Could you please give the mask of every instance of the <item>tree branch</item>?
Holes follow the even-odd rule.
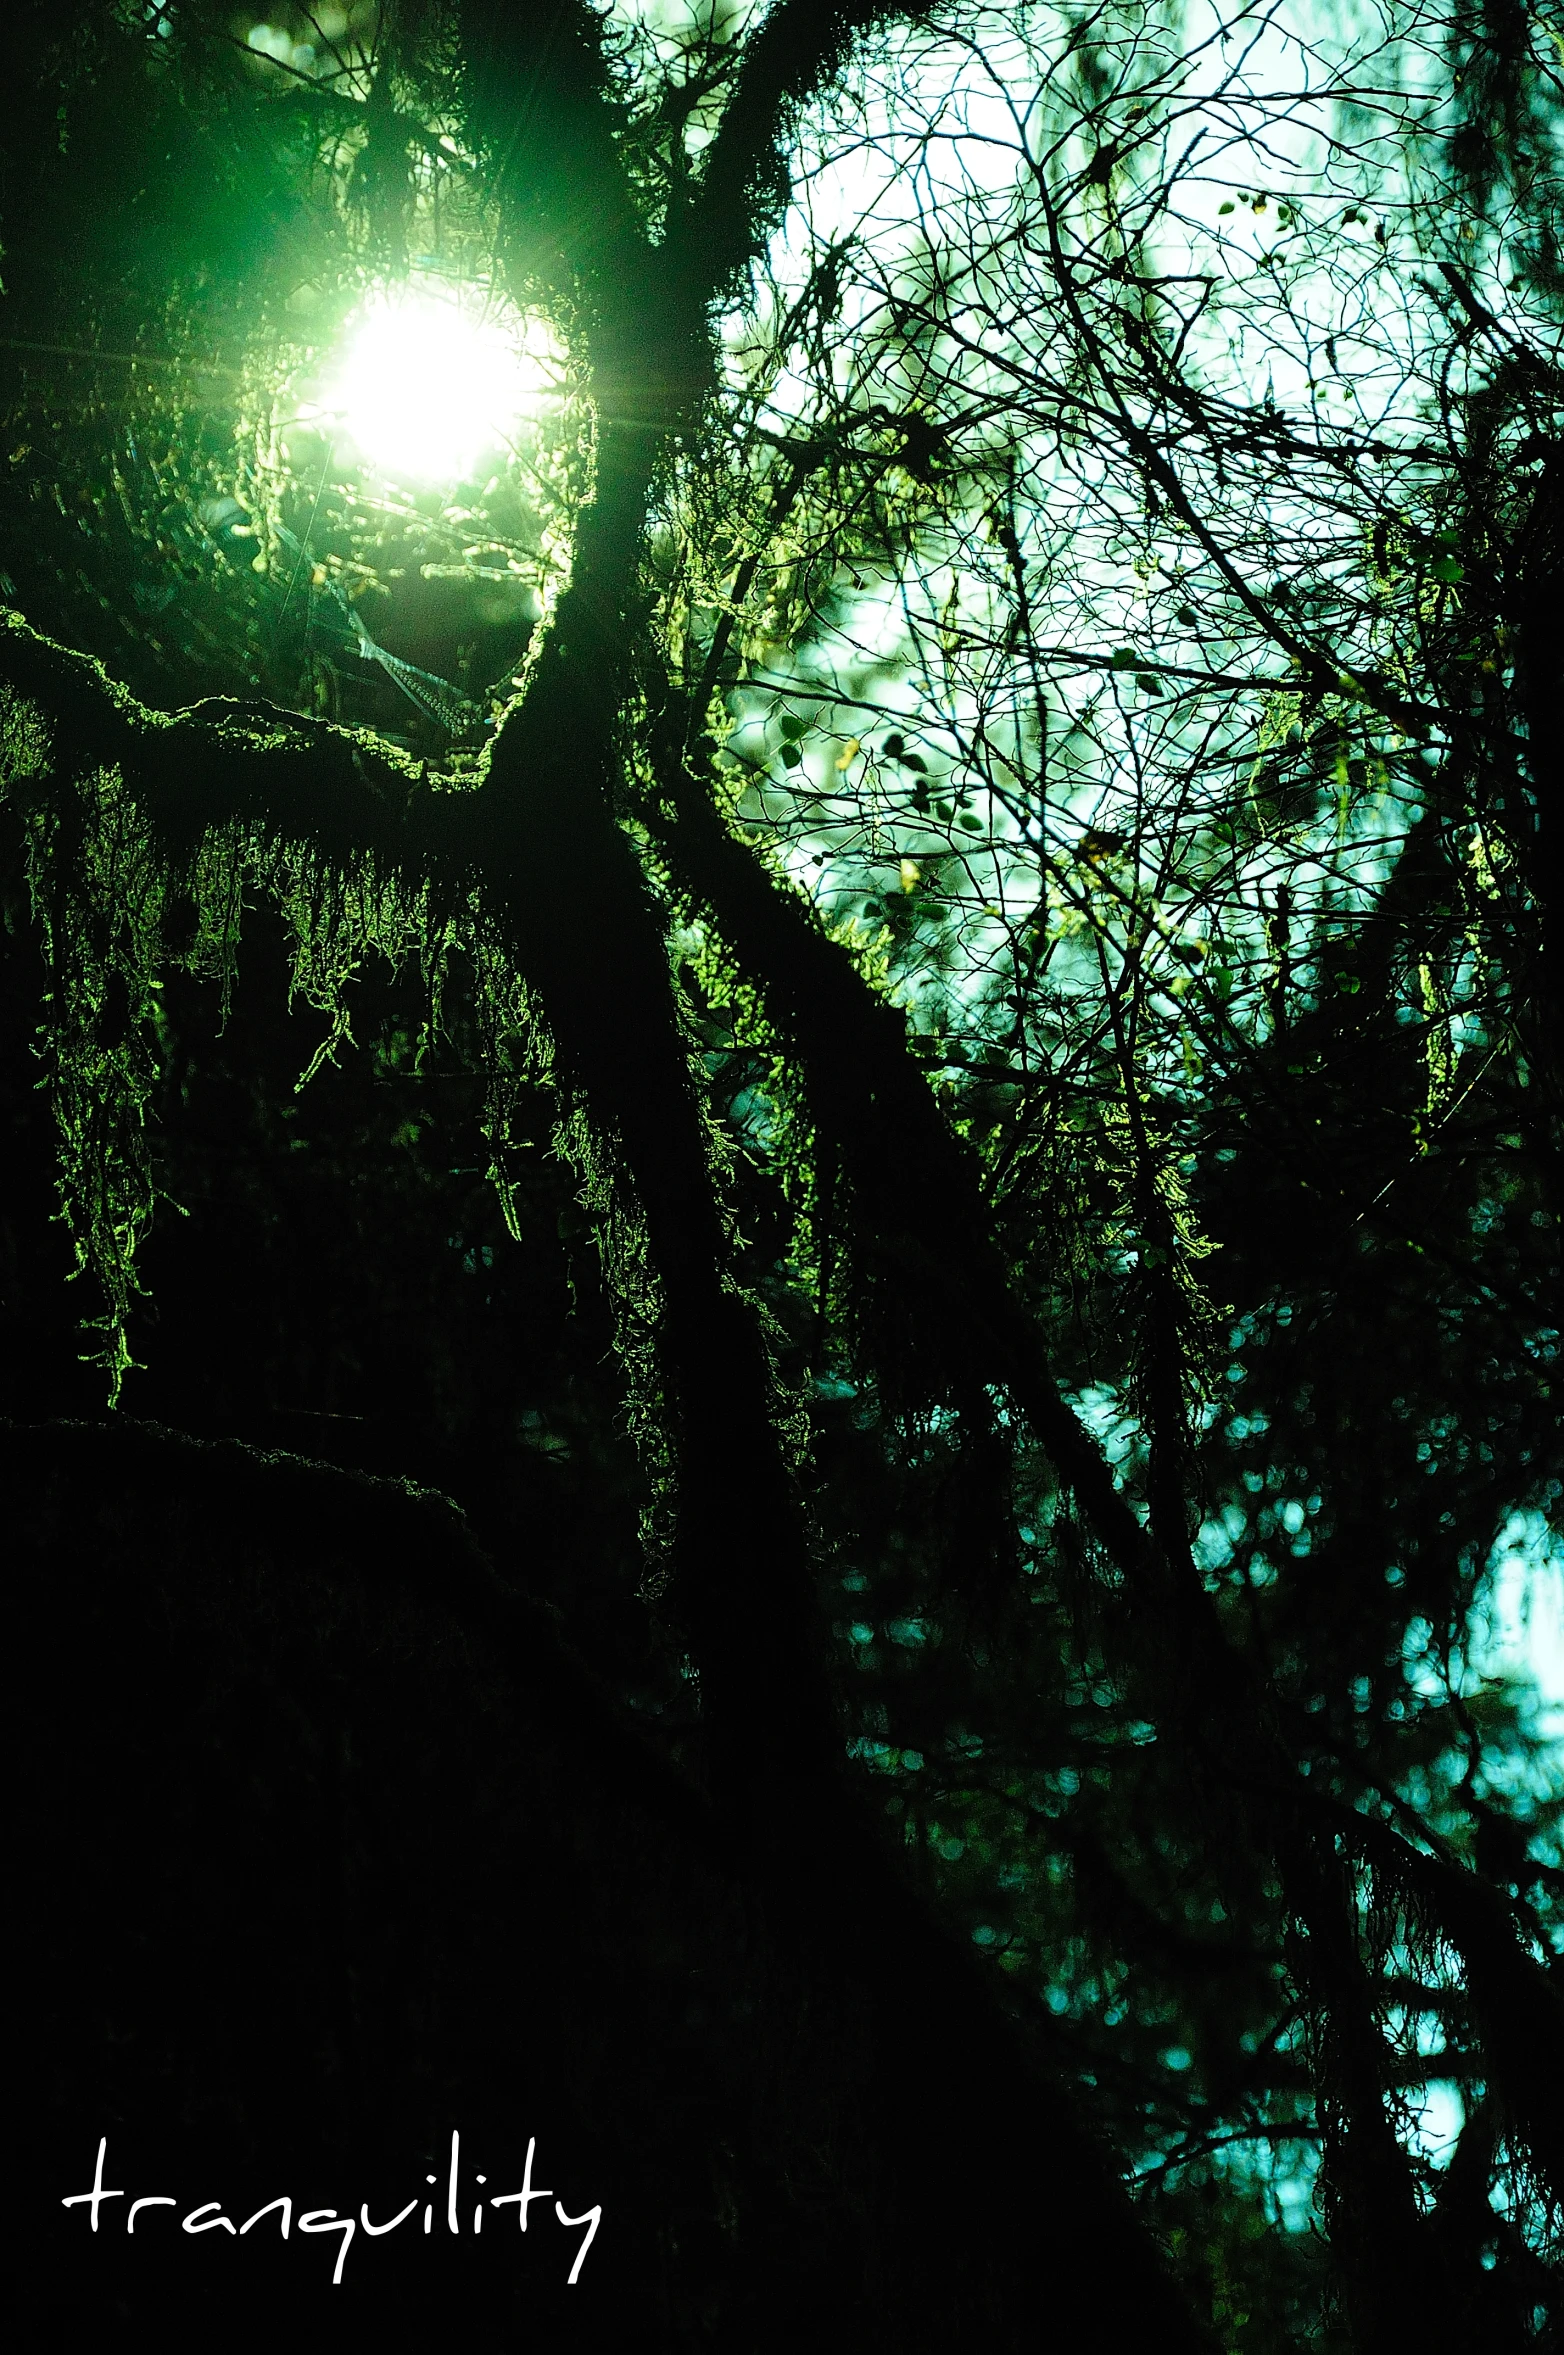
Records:
[[[898,19],[916,21],[928,15],[933,0],[778,0],[745,44],[740,72],[689,207],[671,223],[666,246],[686,301],[702,309],[732,292],[779,220],[790,192],[790,178],[780,148],[798,113],[840,67],[855,39],[873,28]]]

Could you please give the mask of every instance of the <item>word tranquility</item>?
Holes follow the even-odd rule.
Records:
[[[488,2196],[487,2206],[499,2210],[514,2205],[521,2232],[527,2231],[529,2207],[536,2201],[554,2200],[554,2214],[565,2228],[587,2227],[568,2274],[568,2286],[576,2286],[601,2220],[600,2204],[571,2216],[549,2188],[534,2188],[535,2137],[528,2142],[521,2190]],[[330,2209],[311,2210],[297,2217],[297,2230],[304,2235],[338,2233],[341,2237],[332,2276],[333,2286],[341,2286],[347,2252],[359,2227],[371,2238],[383,2237],[405,2224],[421,2203],[416,2196],[397,2214],[378,2224],[370,2220],[367,2203],[362,2204],[358,2220]],[[265,2204],[238,2227],[224,2212],[219,2201],[209,2201],[190,2210],[181,2220],[180,2229],[190,2236],[220,2230],[241,2238],[269,2218],[276,2217],[285,2241],[294,2223],[292,2198],[281,2196]],[[62,2198],[63,2207],[88,2206],[92,2232],[98,2232],[103,2204],[127,2198],[125,2190],[104,2187],[107,2139],[100,2138],[93,2188]],[[453,2130],[445,2202],[445,2225],[450,2234],[459,2234],[458,2195],[460,2135]],[[133,2234],[142,2211],[179,2207],[179,2202],[170,2195],[137,2195],[125,2212],[127,2234]],[[473,2209],[472,2232],[481,2233],[486,2201],[481,2195]],[[434,2201],[423,2201],[423,2233],[433,2230]],[[486,2175],[478,2173],[474,2182],[485,2185]],[[438,2179],[430,2173],[425,2180],[434,2185]]]

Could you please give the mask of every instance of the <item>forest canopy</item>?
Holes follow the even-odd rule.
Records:
[[[1520,2350],[1556,2329],[1562,2217],[1559,1718],[1499,1623],[1557,1570],[1561,995],[1557,630],[1564,447],[1564,24],[1515,0],[1070,3],[352,0],[251,18],[205,0],[28,4],[11,20],[0,219],[0,784],[3,788],[6,1414],[18,1425],[157,1426],[449,1495],[539,1644],[568,1646],[601,1781],[646,1775],[766,1924],[731,1949],[731,2001],[845,2021],[874,2060],[789,2125],[776,2104],[723,2188],[659,2326],[671,2346],[760,2343],[770,2244],[747,2218],[831,2138],[807,2247],[872,2213],[883,2265],[854,2325],[866,2345],[1054,2344],[1040,2299],[1087,2272],[1102,2346]],[[891,2159],[918,2118],[988,2157],[946,2226],[951,2249],[996,2200],[1003,2260],[921,2246]]]

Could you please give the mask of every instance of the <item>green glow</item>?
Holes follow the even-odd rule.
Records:
[[[335,419],[337,438],[380,472],[437,485],[469,480],[485,457],[514,442],[557,384],[557,352],[546,330],[477,291],[424,286],[379,290],[349,320],[343,352],[316,414]]]

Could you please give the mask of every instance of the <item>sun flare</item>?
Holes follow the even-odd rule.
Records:
[[[557,355],[545,329],[476,291],[412,287],[380,290],[367,298],[349,321],[341,359],[318,412],[365,461],[386,474],[433,484],[453,484],[470,479],[485,458],[513,443],[558,384]]]

